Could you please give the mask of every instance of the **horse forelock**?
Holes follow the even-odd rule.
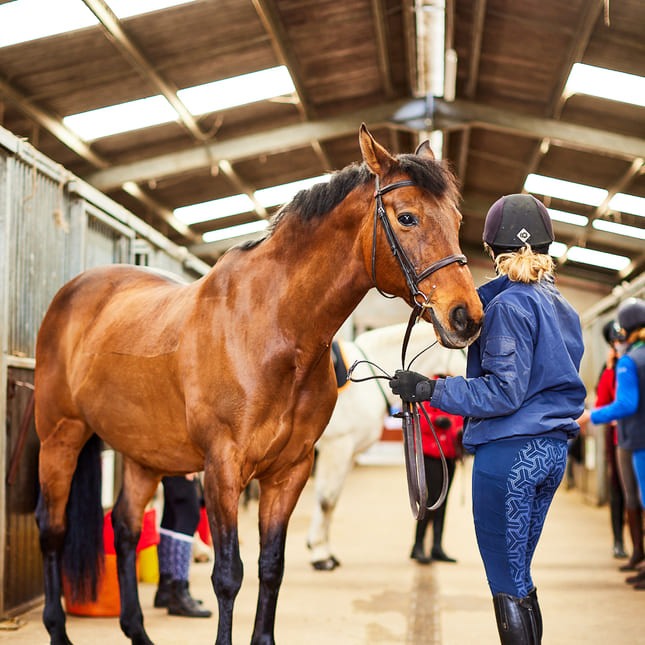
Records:
[[[458,199],[458,190],[456,179],[453,174],[441,161],[437,161],[410,154],[401,154],[396,157],[401,171],[407,175],[418,186],[426,190],[438,198],[445,197],[456,203]]]

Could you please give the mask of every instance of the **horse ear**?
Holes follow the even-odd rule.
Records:
[[[396,162],[393,156],[382,146],[376,141],[366,127],[365,123],[362,122],[359,133],[359,141],[363,159],[373,174],[383,177]]]
[[[416,155],[428,158],[430,160],[435,160],[435,156],[430,147],[428,139],[419,144],[419,145],[415,153]]]

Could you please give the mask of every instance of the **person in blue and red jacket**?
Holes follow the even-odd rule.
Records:
[[[568,440],[580,431],[576,421],[584,409],[586,389],[578,373],[584,348],[579,316],[554,286],[553,261],[547,252],[554,238],[551,220],[545,205],[529,194],[504,195],[492,205],[485,219],[483,241],[493,260],[497,277],[477,289],[486,313],[480,337],[468,348],[467,375],[434,380],[412,371],[398,370],[390,381],[391,390],[409,402],[429,400],[435,408],[464,416],[463,445],[474,454],[472,492],[476,536],[492,595],[501,645],[540,645],[542,637],[542,618],[530,567],[550,504],[566,469]]]
[[[448,478],[446,497],[441,505],[433,511],[427,512],[423,518],[416,522],[415,540],[410,557],[421,564],[429,564],[432,560],[453,563],[457,561],[445,553],[442,547],[443,530],[448,496],[455,471],[456,461],[461,460],[463,451],[461,440],[463,421],[461,416],[444,412],[431,406],[428,402],[423,402],[423,406],[434,428],[447,464]],[[442,489],[443,479],[443,469],[438,445],[431,428],[423,413],[420,412],[420,423],[428,499],[428,504],[432,504],[438,499]],[[429,557],[425,553],[424,542],[427,529],[431,520],[433,533],[432,546]],[[445,375],[438,375],[433,378],[445,378]]]
[[[604,406],[585,411],[578,421],[583,427],[589,419],[594,424],[603,424],[617,421],[617,444],[626,451],[631,451],[632,464],[639,490],[641,507],[645,501],[645,300],[638,298],[630,298],[621,303],[617,311],[617,320],[626,337],[625,353],[616,362],[616,392],[614,401]],[[627,582],[633,583],[635,589],[645,590],[645,571],[641,571],[637,575],[627,578]],[[628,521],[638,523],[642,540],[641,508],[631,516],[628,512]],[[643,561],[643,553],[641,549],[638,560],[633,553],[630,563],[634,569]],[[624,571],[628,567],[621,567]]]

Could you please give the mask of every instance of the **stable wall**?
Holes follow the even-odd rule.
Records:
[[[3,475],[0,486],[0,618],[20,612],[39,600],[42,594],[42,563],[34,514],[38,491],[37,468],[38,442],[30,410],[32,401],[36,335],[41,321],[53,296],[62,285],[84,270],[99,265],[115,263],[142,264],[173,273],[190,282],[208,271],[208,266],[101,193],[40,153],[29,144],[0,127],[0,393],[0,418],[7,419],[7,431],[0,434],[0,455],[4,456]],[[118,476],[118,466],[115,473],[104,473],[104,479],[114,491],[114,478]],[[105,459],[104,463],[114,463],[115,459]]]

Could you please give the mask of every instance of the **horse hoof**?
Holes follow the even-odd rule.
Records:
[[[323,560],[316,561],[311,563],[313,568],[320,571],[330,571],[334,570],[338,566],[340,566],[340,562],[333,556]]]

